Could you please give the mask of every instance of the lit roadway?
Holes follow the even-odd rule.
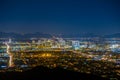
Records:
[[[10,47],[8,43],[7,42],[5,43],[7,47],[7,51],[6,51],[9,56],[10,60],[9,58],[9,67],[13,67],[13,56],[10,52]]]

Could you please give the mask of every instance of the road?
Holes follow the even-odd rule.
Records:
[[[13,56],[10,51],[10,47],[8,43],[7,42],[5,43],[7,47],[7,51],[6,51],[9,56],[10,60],[9,58],[9,67],[13,67]]]

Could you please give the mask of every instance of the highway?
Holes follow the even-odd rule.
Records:
[[[5,43],[7,47],[7,51],[6,51],[8,54],[10,59],[9,60],[9,67],[13,67],[13,56],[10,51],[10,47],[8,43],[7,42]]]

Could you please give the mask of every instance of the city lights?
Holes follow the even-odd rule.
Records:
[[[10,38],[8,42],[3,43],[2,47],[3,49],[2,51],[6,50],[6,53],[4,53],[4,57],[5,57],[7,52],[9,58],[8,65],[8,70],[9,68],[9,67],[13,67],[15,72],[16,71],[21,72],[28,69],[28,68],[32,68],[38,66],[45,66],[49,68],[53,68],[61,66],[63,69],[74,70],[72,71],[83,72],[88,74],[92,73],[96,75],[96,74],[100,74],[102,78],[103,75],[101,74],[105,74],[104,77],[109,77],[114,74],[109,74],[112,73],[117,74],[116,76],[119,76],[119,71],[120,63],[118,59],[120,58],[120,55],[118,51],[113,51],[113,49],[119,49],[119,43],[115,44],[111,44],[111,42],[107,43],[107,45],[103,45],[102,43],[97,43],[99,44],[94,43],[94,39],[93,41],[89,40],[90,41],[82,40],[77,40],[57,38],[54,37],[54,39],[50,38],[44,38],[38,39],[36,38],[32,39],[28,42],[29,41],[24,42],[20,41],[14,41],[11,39]],[[7,65],[1,65],[1,69],[2,68],[7,70]],[[1,60],[7,64],[7,59],[4,61],[5,60]],[[115,68],[115,70],[113,70],[111,69]],[[2,53],[1,56],[3,56]],[[103,48],[104,46],[104,50]]]

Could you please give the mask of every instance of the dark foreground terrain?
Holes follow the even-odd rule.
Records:
[[[62,69],[63,68],[48,69],[50,68],[43,67],[39,66],[41,67],[36,67],[31,70],[30,70],[23,72],[12,72],[0,73],[0,80],[108,80],[110,79],[102,78],[100,77],[95,75],[82,73],[75,72]]]

